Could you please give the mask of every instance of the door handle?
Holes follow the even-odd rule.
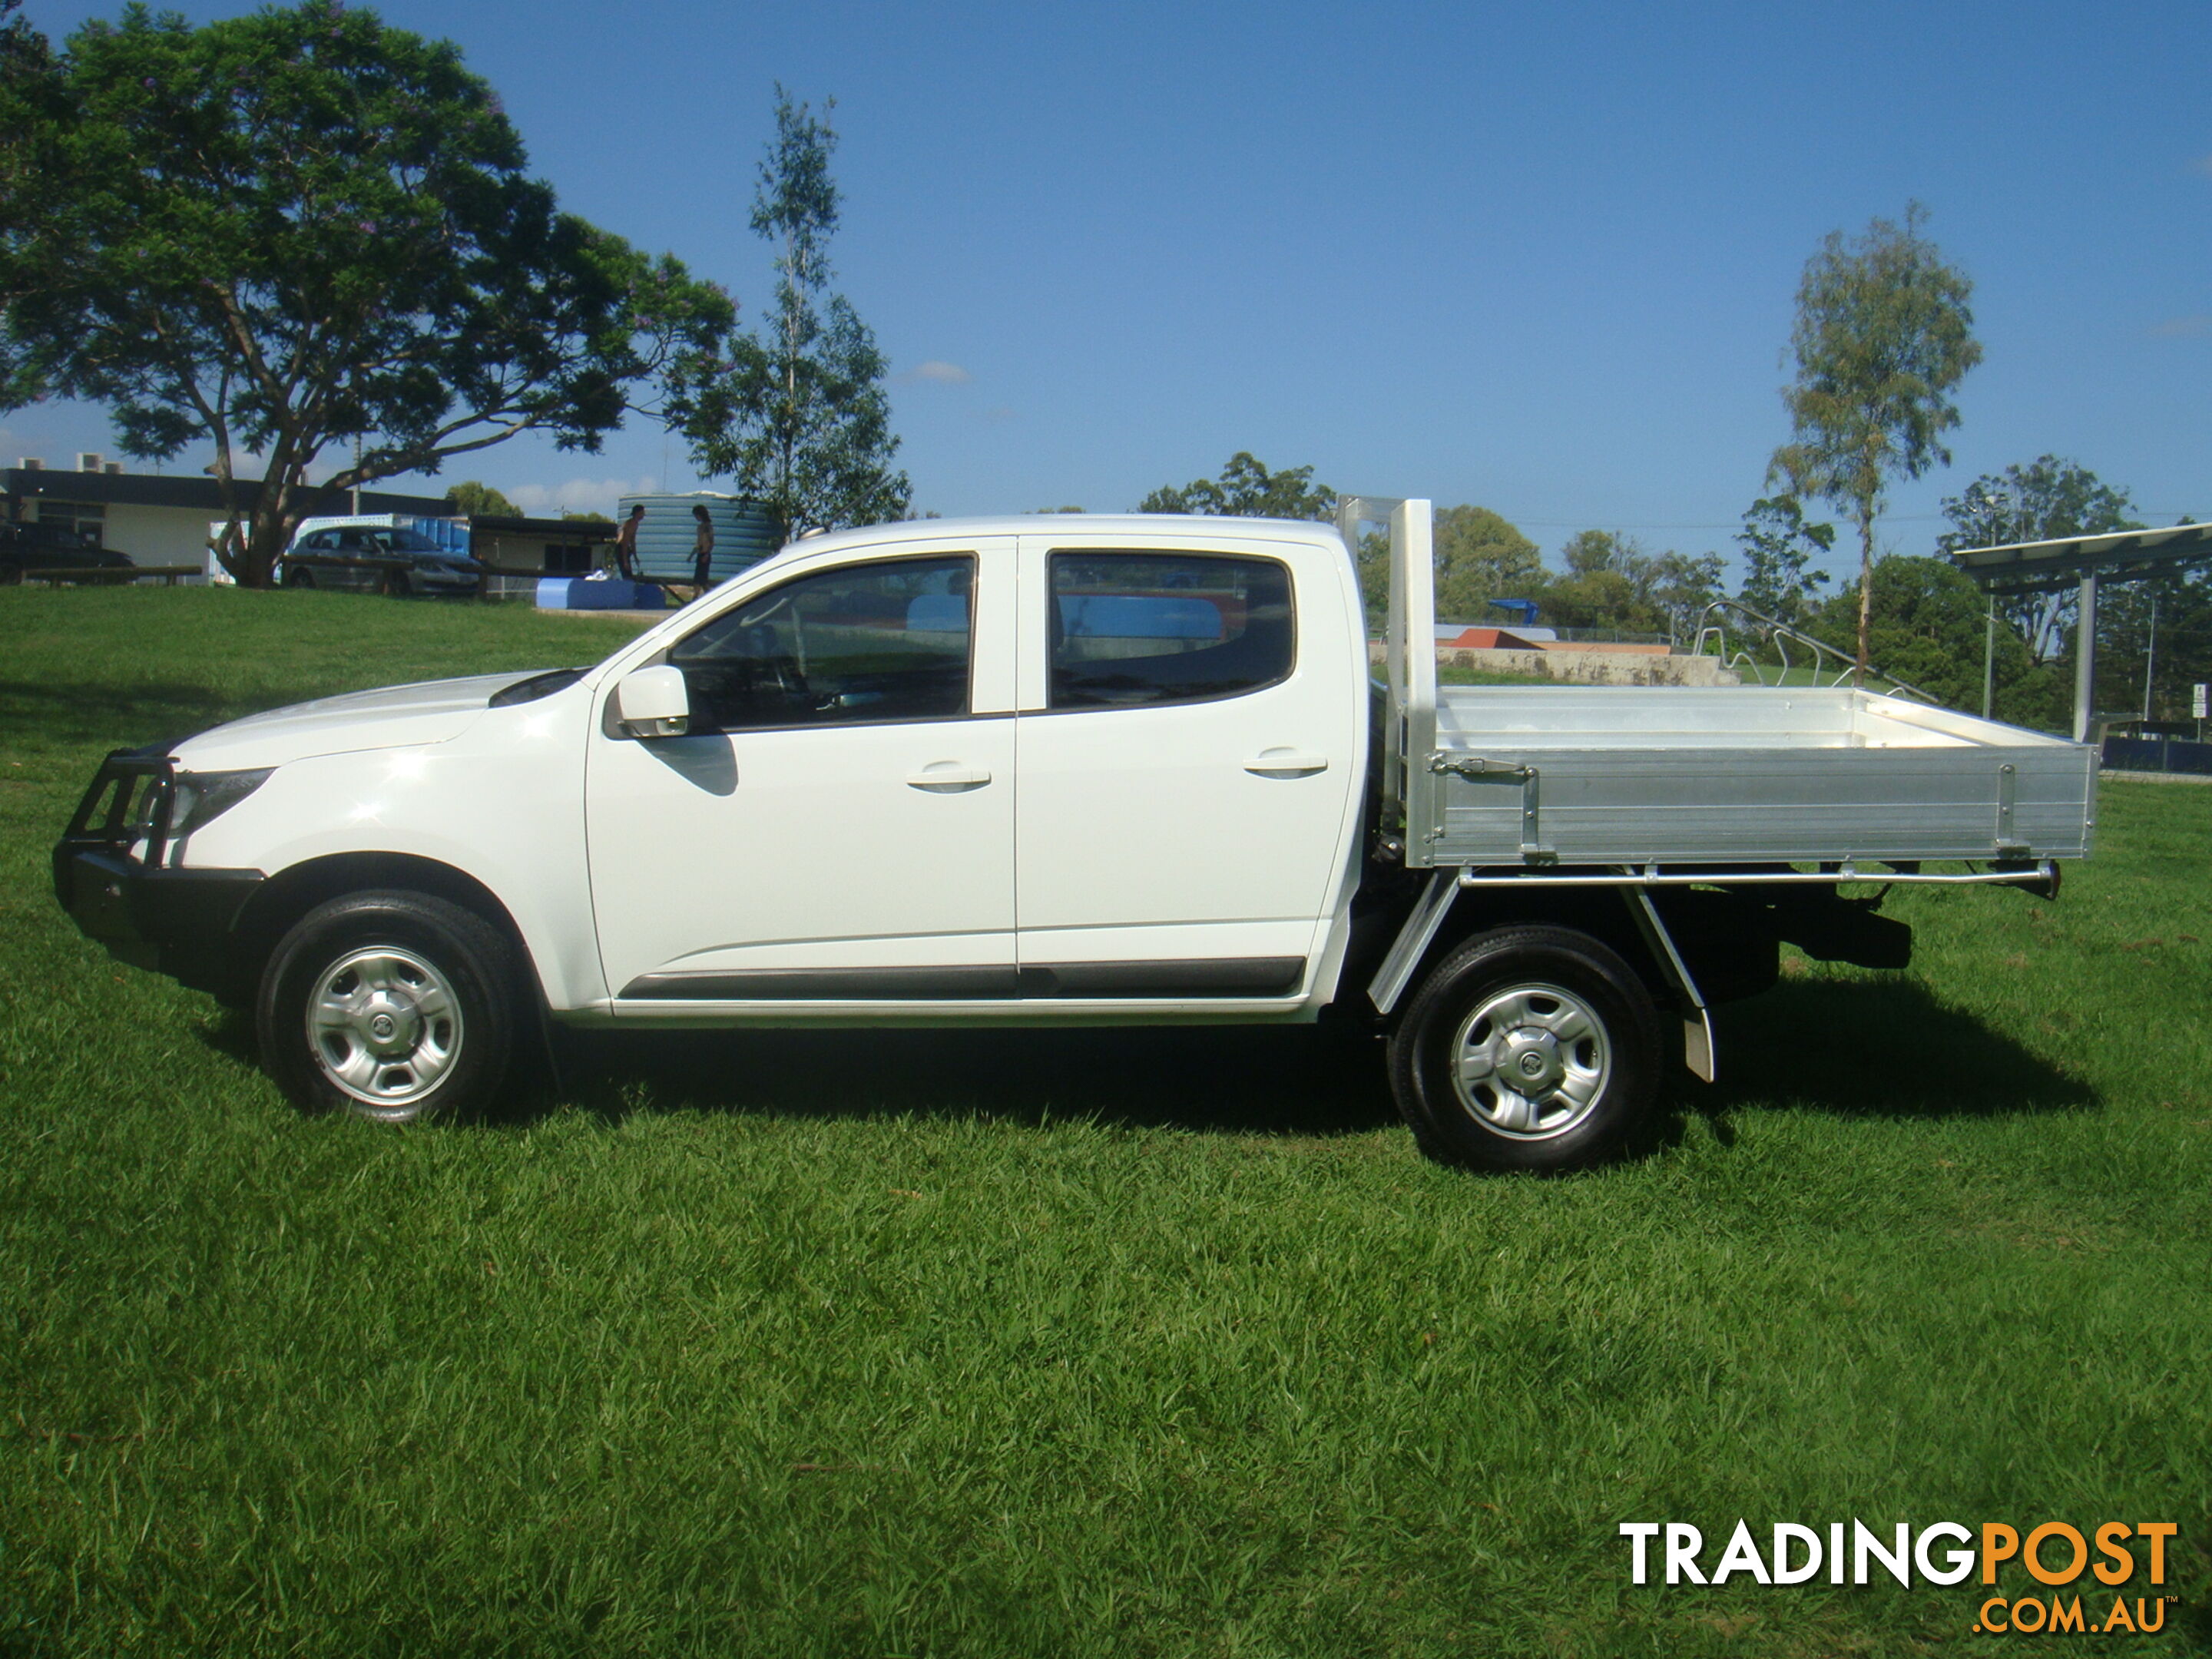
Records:
[[[1291,779],[1311,775],[1326,770],[1330,762],[1324,756],[1279,747],[1270,749],[1244,763],[1244,769],[1258,776],[1279,779]]]
[[[987,769],[969,767],[955,762],[932,763],[916,773],[908,775],[906,781],[909,787],[934,793],[957,793],[984,787],[992,781],[992,773]]]

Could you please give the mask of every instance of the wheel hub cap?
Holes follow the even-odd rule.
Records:
[[[451,1069],[460,1051],[463,1026],[457,997],[444,975],[423,958],[398,947],[380,946],[351,951],[331,963],[318,977],[307,1021],[308,1041],[318,1064],[327,1080],[353,1099],[372,1108],[406,1107],[426,1097]]]
[[[1453,1083],[1461,1105],[1495,1133],[1519,1139],[1548,1139],[1567,1132],[1585,1119],[1601,1096],[1610,1072],[1610,1046],[1602,1022],[1587,1001],[1561,988],[1541,983],[1510,987],[1481,1000],[1459,1027],[1452,1048]]]

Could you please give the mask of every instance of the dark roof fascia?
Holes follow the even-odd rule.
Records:
[[[225,511],[221,488],[215,479],[203,476],[160,476],[139,473],[108,474],[51,469],[0,469],[0,485],[10,498],[33,497],[74,502],[191,508],[218,516]],[[364,490],[360,501],[362,514],[393,514],[430,518],[459,517],[447,500]],[[341,491],[324,511],[310,492],[308,516],[332,516],[350,513],[350,493]],[[240,479],[236,485],[242,506],[250,508],[257,501],[262,486],[260,480]]]

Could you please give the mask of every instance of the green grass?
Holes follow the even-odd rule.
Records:
[[[422,675],[587,660],[622,636],[615,623],[347,598],[183,592],[0,592],[0,1654],[1892,1655],[2203,1651],[2212,1537],[2212,790],[2108,786],[2098,853],[2052,906],[2008,891],[1900,892],[1921,951],[1902,976],[1793,963],[1782,987],[1723,1014],[1719,1086],[1684,1085],[1678,1120],[1654,1156],[1572,1180],[1477,1179],[1425,1164],[1394,1123],[1374,1054],[1308,1031],[783,1035],[603,1045],[556,1109],[498,1125],[392,1131],[295,1115],[252,1065],[247,1032],[205,999],[111,963],[65,923],[46,890],[45,852],[100,754],[273,702]],[[1718,1543],[1737,1520],[2178,1521],[2166,1629],[2157,1638],[1971,1637],[1978,1587],[1632,1589],[1620,1521],[1690,1520]]]

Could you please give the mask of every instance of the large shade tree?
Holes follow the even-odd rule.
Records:
[[[107,403],[125,453],[161,459],[208,441],[228,514],[246,533],[219,543],[240,580],[261,585],[300,514],[356,484],[422,471],[530,431],[588,452],[623,420],[635,391],[687,356],[714,356],[735,313],[721,291],[558,209],[551,188],[528,175],[524,146],[494,93],[449,44],[385,27],[374,13],[328,0],[308,1],[200,26],[139,7],[79,29],[60,53],[9,76],[4,179],[28,156],[40,169],[0,240],[0,284],[11,402],[41,390]],[[242,488],[238,468],[258,455],[265,477],[258,490]]]
[[[1783,395],[1793,423],[1793,437],[1773,453],[1769,478],[1786,481],[1790,495],[1823,498],[1849,517],[1858,532],[1862,560],[1858,590],[1857,661],[1863,684],[1868,660],[1876,520],[1893,481],[1914,479],[1952,458],[1941,439],[1960,421],[1952,393],[1984,353],[1972,332],[1971,282],[1923,233],[1926,210],[1914,202],[1901,223],[1877,218],[1856,238],[1832,232],[1803,270],[1791,341],[1796,374]]]

